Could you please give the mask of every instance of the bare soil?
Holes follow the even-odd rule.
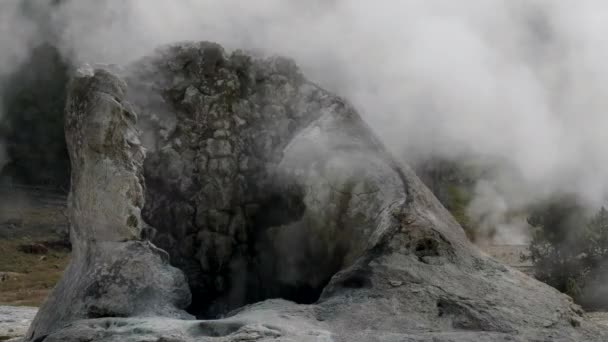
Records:
[[[59,279],[69,260],[69,246],[66,238],[68,222],[65,213],[66,198],[64,194],[44,189],[21,187],[0,187],[0,305],[23,306],[39,306]]]

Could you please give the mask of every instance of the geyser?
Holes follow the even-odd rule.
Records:
[[[71,238],[74,252],[71,264],[29,330],[27,342],[114,342],[169,341],[173,342],[283,340],[302,341],[523,341],[552,339],[556,341],[606,341],[607,333],[585,319],[582,312],[567,296],[487,257],[470,244],[462,229],[408,167],[395,162],[348,103],[307,81],[288,58],[261,58],[239,51],[228,53],[213,43],[187,43],[165,48],[127,68],[103,67],[84,69],[70,83],[65,132],[72,165],[72,187],[70,193]],[[219,319],[198,321],[191,314]]]

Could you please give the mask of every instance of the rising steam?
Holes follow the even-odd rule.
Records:
[[[125,63],[148,53],[160,44],[183,40],[214,40],[230,48],[258,49],[267,53],[284,54],[295,58],[310,78],[350,100],[394,153],[412,162],[430,156],[453,159],[470,158],[501,166],[489,181],[481,185],[471,212],[481,217],[498,209],[519,208],[557,193],[573,193],[590,206],[602,204],[608,193],[608,124],[606,86],[608,82],[608,1],[584,0],[573,2],[545,0],[468,0],[460,1],[438,0],[351,0],[315,1],[258,0],[254,1],[222,0],[95,0],[31,1],[5,0],[0,3],[0,76],[13,71],[36,42],[50,38],[74,64],[85,62]],[[23,3],[27,3],[33,15],[24,15]]]

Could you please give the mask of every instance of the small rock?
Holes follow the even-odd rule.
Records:
[[[48,253],[48,248],[45,246],[41,244],[23,244],[18,247],[18,250],[24,253],[31,254],[44,254]]]
[[[13,219],[10,219],[6,221],[6,225],[7,225],[9,229],[16,229],[22,226],[22,220],[17,218]]]
[[[236,115],[233,116],[234,122],[235,122],[237,126],[242,126],[246,124],[247,122],[238,116]]]
[[[213,133],[214,138],[221,138],[228,137],[229,134],[228,131],[221,129],[217,130]]]
[[[232,152],[232,148],[230,143],[226,140],[212,139],[207,139],[207,152],[211,157],[229,156]]]
[[[398,287],[403,285],[403,283],[404,282],[395,280],[391,280],[390,279],[389,284],[394,287]]]
[[[543,323],[543,327],[546,328],[548,328],[554,325],[555,323],[555,322],[547,320],[546,319]]]

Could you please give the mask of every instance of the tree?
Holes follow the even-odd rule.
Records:
[[[604,295],[600,296],[598,291],[604,287],[598,284],[605,284],[608,262],[608,210],[602,207],[594,216],[588,217],[585,210],[574,201],[570,199],[563,199],[544,206],[534,211],[528,221],[535,229],[530,247],[530,256],[535,268],[535,276],[540,280],[571,296],[578,302],[588,309],[604,308],[608,307],[608,299]]]
[[[20,183],[61,187],[65,188],[69,183],[69,160],[64,135],[63,120],[69,69],[67,64],[62,58],[56,48],[46,44],[33,50],[29,60],[5,82],[3,95],[5,116],[0,127],[0,132],[6,145],[9,161],[2,171],[2,175]]]

